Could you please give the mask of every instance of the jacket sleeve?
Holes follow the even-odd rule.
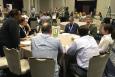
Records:
[[[12,46],[15,48],[18,48],[19,43],[20,44],[19,31],[19,25],[15,20],[14,22],[13,20],[9,22],[9,31],[12,42]]]
[[[77,46],[75,42],[74,42],[67,51],[67,55],[69,55],[73,56],[76,52],[76,50]]]
[[[90,33],[94,38],[97,34],[97,27],[95,25],[91,25],[93,26],[90,31]]]
[[[59,65],[62,65],[63,59],[64,58],[63,49],[62,45],[60,41],[58,41],[58,52],[57,61]]]
[[[67,33],[68,33],[68,23],[65,27],[64,32]]]

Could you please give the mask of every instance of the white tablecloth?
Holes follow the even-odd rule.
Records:
[[[56,38],[59,39],[62,44],[63,48],[64,48],[64,52],[62,53],[66,53],[67,50],[74,41],[74,40],[79,38],[79,36],[77,35],[66,33],[62,33],[64,34],[58,34],[60,35]],[[22,53],[23,57],[27,57],[25,58],[30,57],[32,56],[31,49],[31,41],[29,37],[27,40],[23,41],[21,41],[21,45],[22,44],[26,46],[20,48],[20,49]],[[28,41],[28,39],[29,39],[29,40]]]

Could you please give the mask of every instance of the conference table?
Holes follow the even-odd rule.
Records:
[[[79,38],[79,36],[77,35],[66,33],[62,33],[64,34],[59,34],[58,37],[54,37],[58,39],[59,39],[62,44],[63,50],[63,56],[64,54],[63,59],[63,69],[62,67],[63,71],[63,76],[66,77],[66,61],[65,57],[67,57],[65,55],[67,51],[67,50],[74,41],[75,40]],[[20,49],[22,57],[25,58],[32,57],[31,44],[31,38],[35,37],[33,36],[30,37],[23,41],[21,41],[21,44],[25,46],[23,47],[20,48]],[[39,36],[39,33],[38,34]]]
[[[77,35],[66,33],[62,33],[64,34],[59,34],[58,37],[54,37],[58,39],[59,39],[62,45],[63,49],[63,53],[66,53],[67,49],[68,49],[75,39],[79,38],[79,36]],[[23,45],[20,49],[22,57],[25,58],[32,57],[31,46],[31,38],[35,37],[34,36],[30,36],[30,37],[22,41],[21,40],[21,45]],[[41,33],[36,34],[38,35]]]

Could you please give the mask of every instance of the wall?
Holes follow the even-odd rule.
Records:
[[[105,0],[107,1],[103,0],[97,0],[97,6],[96,10],[97,12],[101,12],[104,18],[106,16],[108,9],[108,8],[110,5],[111,0]]]
[[[53,3],[53,9],[58,8],[64,7],[65,5],[64,0],[51,0]]]
[[[35,0],[35,6],[36,12],[37,14],[40,10],[40,0]]]
[[[107,13],[109,5],[111,8],[111,12],[112,18],[115,18],[115,0],[105,0],[107,1],[103,0],[97,0],[97,9],[96,9],[98,13],[99,11],[102,12],[103,16],[105,17]]]
[[[115,20],[115,0],[111,0],[110,6],[111,8],[112,19],[113,17]]]
[[[40,10],[44,11],[48,11],[49,10],[51,5],[50,4],[50,0],[40,0]]]
[[[3,5],[3,0],[0,0],[0,5],[4,6]]]
[[[75,11],[75,0],[66,0],[65,3],[66,3],[65,6],[69,7],[69,12]]]
[[[31,8],[30,0],[23,0],[23,4],[24,6],[23,10],[27,11],[28,16],[30,13],[30,6]]]

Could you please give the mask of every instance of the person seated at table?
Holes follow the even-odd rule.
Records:
[[[112,26],[109,24],[105,24],[104,22],[101,26],[101,34],[103,35],[99,43],[99,49],[100,53],[102,53],[106,52],[110,45],[113,44],[113,41],[111,37]]]
[[[62,51],[62,46],[59,40],[51,36],[52,31],[51,30],[52,28],[50,27],[52,26],[47,23],[45,23],[42,25],[42,29],[41,27],[42,35],[41,33],[36,36],[32,38],[32,56],[36,58],[53,58],[54,59],[56,63],[55,72],[56,77],[58,77],[58,71],[59,71],[57,63],[57,58],[59,61],[60,55],[61,53],[62,55],[63,49]]]
[[[21,17],[24,17],[27,22],[28,22],[29,18],[27,15],[27,11],[22,11],[22,13]]]
[[[110,50],[111,48],[111,54],[107,63],[105,70],[105,76],[108,77],[115,77],[115,29],[113,29],[111,35],[111,36],[114,41],[114,42],[111,47]]]
[[[80,21],[83,22],[84,22],[84,20],[86,17],[86,13],[84,11],[80,17]]]
[[[89,28],[89,34],[95,38],[97,34],[97,26],[96,28],[95,24],[91,24],[93,23],[93,21],[92,17],[88,15],[89,16],[86,16],[85,20],[86,24]]]
[[[48,16],[47,12],[44,12],[42,16],[41,15],[40,19],[42,22],[43,23],[45,22],[43,21],[50,20],[51,19],[49,15]]]
[[[71,70],[71,71],[75,71],[80,77],[87,77],[87,72],[89,65],[89,60],[94,56],[99,55],[98,48],[98,46],[94,38],[93,37],[88,35],[89,29],[86,25],[82,25],[84,26],[80,26],[78,30],[80,36],[81,37],[75,40],[75,41],[70,47],[67,52],[67,55],[72,55],[73,53],[73,57],[77,60],[75,60],[75,67],[74,65],[75,70]],[[70,66],[69,66],[70,68],[72,67]]]
[[[65,27],[64,33],[65,32],[66,33],[77,34],[77,31],[79,27],[78,24],[74,23],[74,19],[75,18],[71,17],[69,19],[70,24],[69,22]]]
[[[20,38],[26,38],[24,37],[28,36],[29,33],[31,29],[30,28],[25,18],[23,17],[21,17],[19,21],[20,31]]]

